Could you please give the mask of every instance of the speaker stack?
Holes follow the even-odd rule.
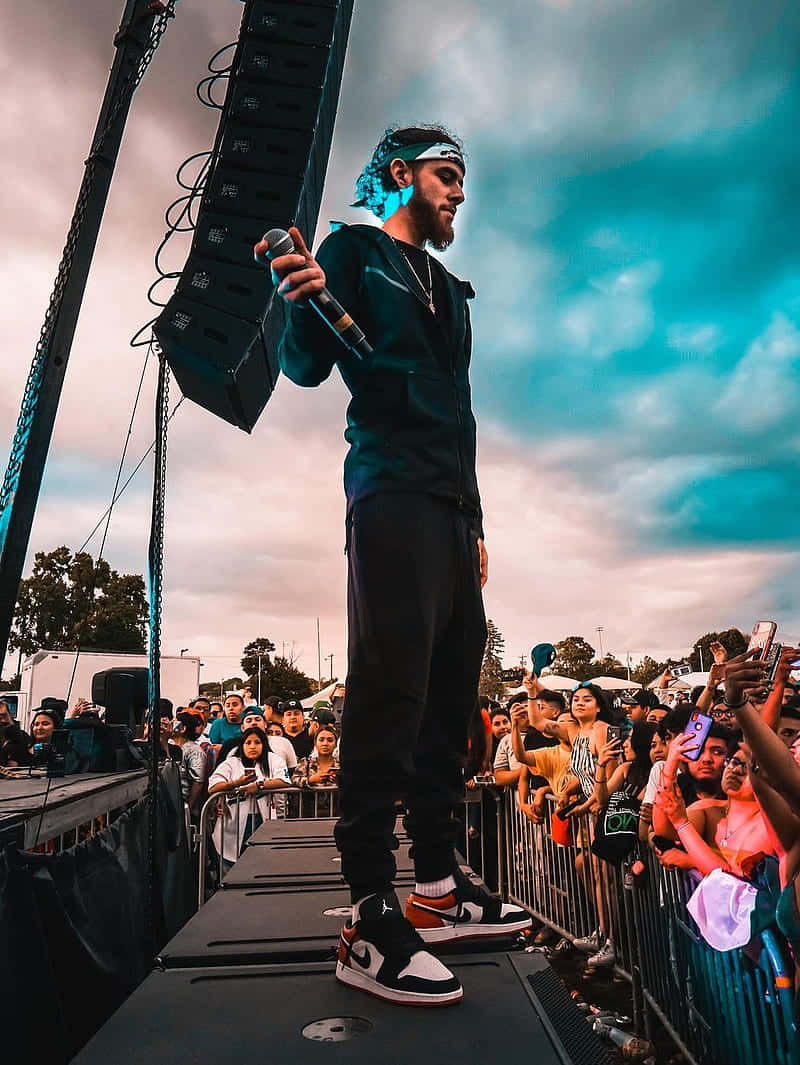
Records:
[[[251,431],[274,388],[278,374],[276,350],[286,320],[283,301],[274,299],[269,271],[253,262],[253,246],[268,229],[296,224],[310,243],[316,229],[337,106],[354,0],[314,0],[313,4],[251,0],[246,4],[217,135],[190,253],[173,295],[154,325],[155,333],[184,396],[239,428]]]

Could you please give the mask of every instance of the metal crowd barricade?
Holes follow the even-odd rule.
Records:
[[[216,890],[234,862],[224,854],[239,856],[246,845],[245,831],[249,796],[244,795],[244,787],[233,791],[215,793],[208,798],[202,807],[196,832],[198,863],[198,905],[202,906],[208,896]],[[271,817],[284,820],[327,818],[338,815],[337,787],[303,788],[288,785],[284,788],[272,789],[259,795],[259,799],[269,801]],[[219,826],[216,840],[211,837]]]
[[[686,874],[662,867],[653,854],[642,847],[646,874],[635,881],[624,870],[594,859],[579,859],[578,850],[588,852],[592,819],[583,818],[574,830],[575,845],[562,847],[554,842],[549,829],[554,803],[549,803],[543,824],[533,824],[517,807],[512,793],[505,796],[506,874],[510,897],[542,922],[570,940],[586,935],[601,925],[615,944],[616,972],[630,980],[633,1018],[638,1031],[649,1035],[651,1016],[656,1016],[687,1060],[696,1065],[796,1065],[800,1059],[792,964],[785,944],[776,932],[766,930],[754,943],[756,954],[740,949],[723,952],[714,950],[701,937],[685,906],[694,884]],[[598,915],[598,876],[603,914]]]
[[[465,788],[458,845],[458,850],[468,864],[485,882],[489,888],[503,893],[506,887],[505,836],[505,814],[502,789],[487,783],[475,782],[474,786]]]

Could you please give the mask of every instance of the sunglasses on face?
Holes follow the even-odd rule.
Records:
[[[734,769],[743,772],[748,772],[748,763],[744,760],[738,757],[729,758],[726,764],[728,768]]]

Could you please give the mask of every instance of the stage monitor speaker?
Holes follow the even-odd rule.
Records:
[[[92,701],[96,704],[105,708],[105,720],[107,724],[129,726],[132,730],[142,723],[148,704],[148,669],[143,667],[114,667],[94,674],[91,687]]]
[[[317,0],[313,4],[248,0],[243,14],[242,25],[190,253],[172,296],[153,328],[184,395],[219,417],[250,432],[274,388],[278,377],[277,348],[287,318],[283,301],[273,299],[274,288],[269,272],[253,262],[253,247],[267,229],[298,225],[310,245],[317,225],[353,9],[353,0]]]

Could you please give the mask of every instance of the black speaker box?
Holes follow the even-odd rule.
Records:
[[[180,296],[172,298],[159,320],[159,339],[169,354],[170,366],[182,391],[201,406],[232,424],[250,433],[275,386],[278,374],[277,362],[274,356],[277,346],[275,341],[267,348],[263,326]],[[279,320],[273,316],[273,324],[277,326]]]
[[[250,432],[272,392],[278,375],[277,348],[285,325],[286,310],[282,300],[274,300],[269,270],[253,264],[253,247],[267,230],[297,224],[310,244],[314,236],[323,190],[354,0],[320,0],[298,3],[251,0],[245,6],[241,30],[190,254],[174,293],[153,328],[184,395],[228,422]]]
[[[148,670],[144,667],[115,667],[96,673],[92,679],[91,695],[94,703],[105,708],[105,722],[111,725],[123,725],[132,729],[141,724],[148,705]]]
[[[574,1005],[564,985],[541,954],[495,953],[446,960],[464,987],[464,1002],[452,1008],[405,1008],[346,987],[336,980],[332,963],[174,969],[151,974],[74,1059],[71,1065],[152,1065],[168,1061],[172,1065],[213,1065],[267,1061],[272,1065],[394,1065],[411,1062],[420,1065],[486,1065],[502,1058],[504,1065],[609,1065],[609,1058],[597,1035]]]

